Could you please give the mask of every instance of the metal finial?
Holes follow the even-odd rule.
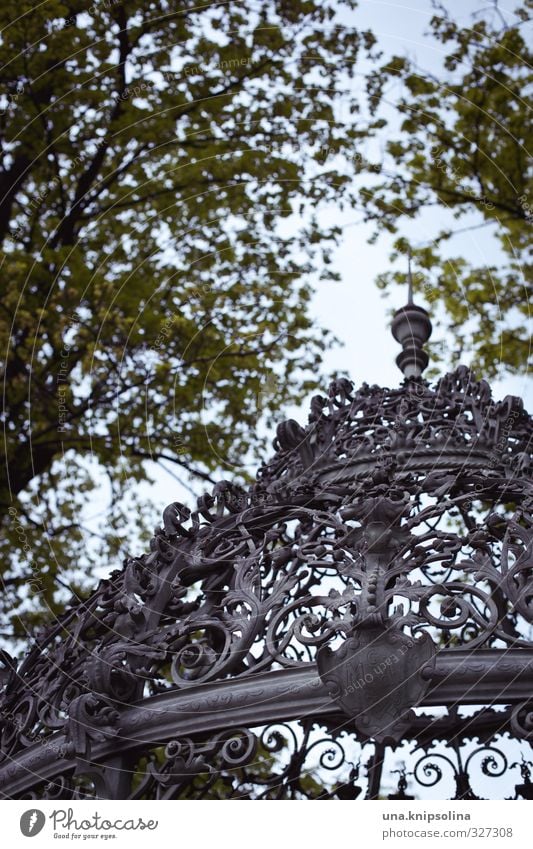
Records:
[[[402,308],[395,313],[392,324],[392,333],[395,339],[401,344],[403,349],[396,359],[396,363],[406,378],[417,378],[421,376],[429,361],[427,353],[423,350],[423,346],[431,336],[432,326],[427,311],[413,303],[413,285],[411,265],[411,252],[409,248],[408,253],[408,301],[407,306]]]

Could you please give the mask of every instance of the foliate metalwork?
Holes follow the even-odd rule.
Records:
[[[489,386],[462,366],[432,387],[420,377],[408,377],[397,390],[364,385],[356,392],[348,379],[334,380],[327,397],[315,396],[306,428],[291,420],[278,426],[274,455],[247,490],[223,480],[191,510],[177,502],[166,508],[147,555],[131,558],[43,634],[19,666],[5,655],[0,787],[5,796],[73,798],[82,795],[127,798],[378,798],[386,776],[399,776],[388,798],[411,798],[405,791],[440,783],[445,765],[454,777],[456,798],[477,798],[468,769],[480,752],[479,771],[488,780],[517,773],[517,797],[529,799],[533,705],[533,547],[532,420],[516,397],[493,402]],[[522,741],[512,765],[505,756],[503,738]],[[426,713],[428,706],[442,706],[441,717]],[[391,757],[395,750],[407,764],[400,767]]]

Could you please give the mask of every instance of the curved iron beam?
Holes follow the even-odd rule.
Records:
[[[0,769],[0,798],[9,798],[24,792],[36,784],[73,770],[79,765],[87,767],[92,763],[101,763],[110,757],[163,744],[172,738],[215,731],[245,725],[249,727],[313,716],[318,718],[330,717],[341,725],[349,725],[350,721],[338,712],[320,679],[315,664],[254,675],[240,679],[226,679],[178,690],[172,690],[134,704],[121,714],[118,734],[93,745],[90,758],[80,762],[69,757],[69,745],[63,734],[52,735],[49,739],[20,752]],[[533,691],[533,652],[521,649],[443,651],[438,654],[433,682],[421,705],[428,706],[459,704],[515,704],[530,698]]]

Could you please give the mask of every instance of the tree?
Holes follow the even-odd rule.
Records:
[[[0,7],[0,231],[3,286],[0,327],[3,356],[2,526],[3,602],[15,634],[39,622],[45,608],[59,609],[58,585],[77,592],[92,565],[116,561],[123,540],[131,539],[132,518],[147,531],[153,517],[127,483],[148,480],[152,462],[163,462],[209,483],[213,468],[234,468],[252,444],[257,416],[308,392],[328,336],[313,327],[307,309],[310,272],[319,268],[322,280],[335,279],[328,258],[339,229],[321,227],[316,211],[324,201],[343,202],[351,190],[347,169],[322,167],[324,148],[345,162],[356,140],[370,130],[335,126],[334,110],[340,86],[353,72],[359,51],[373,52],[373,35],[336,27],[335,2],[290,1],[201,5],[185,0],[52,0],[44,4],[10,0]],[[89,546],[83,526],[87,506],[106,482],[112,502]],[[290,217],[304,207],[311,213],[299,229]]]
[[[376,221],[377,232],[398,233],[392,260],[410,250],[419,271],[413,283],[436,308],[448,332],[446,351],[449,359],[450,337],[454,342],[453,359],[460,360],[468,341],[473,351],[473,365],[487,375],[524,372],[531,357],[530,319],[531,271],[529,248],[533,208],[530,162],[527,149],[531,131],[530,105],[531,55],[522,27],[530,20],[531,1],[527,0],[516,12],[512,24],[503,17],[495,1],[492,14],[485,6],[482,19],[476,15],[470,27],[460,26],[440,4],[431,21],[431,35],[445,50],[442,73],[429,73],[404,56],[394,56],[367,77],[371,112],[387,121],[385,156],[375,163],[360,158],[359,172],[376,171],[376,177],[361,190],[360,199],[367,220]],[[458,232],[483,227],[490,231],[489,254],[486,265],[474,266],[462,255],[454,255],[452,239]],[[406,222],[425,220],[434,207],[442,228],[425,244],[405,236]],[[377,281],[384,289],[395,283],[405,284],[407,262],[403,262],[401,270],[383,273]],[[463,218],[460,229],[453,221]]]

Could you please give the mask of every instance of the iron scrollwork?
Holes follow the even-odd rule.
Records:
[[[416,712],[434,691],[439,659],[467,655],[483,681],[485,658],[501,650],[502,670],[510,651],[521,683],[531,674],[533,591],[533,546],[532,421],[518,398],[493,402],[488,385],[461,367],[432,386],[416,374],[392,391],[365,384],[356,391],[348,379],[334,380],[327,395],[313,398],[307,427],[291,421],[278,428],[274,454],[248,489],[222,480],[191,509],[177,502],[170,504],[146,554],[129,558],[85,599],[44,630],[20,663],[2,653],[0,789],[5,796],[35,793],[170,797],[205,792],[271,798],[281,796],[333,798],[375,796],[379,773],[394,750],[408,740],[428,746],[445,725]],[[163,734],[158,706],[167,695],[191,692],[198,688],[292,674],[296,670],[314,670],[328,704],[320,713],[327,753],[316,758],[318,732],[302,706],[300,731],[263,733],[258,727],[214,727],[210,736],[200,735],[191,718],[189,733],[174,740],[166,725]],[[491,693],[508,735],[527,747],[533,735],[532,705],[502,688]],[[153,738],[143,738],[144,764],[134,763],[123,732],[124,716],[153,711]],[[105,777],[105,762],[117,757],[127,778],[113,787]],[[346,781],[331,785],[324,778],[336,755]],[[480,770],[488,778],[504,764],[490,751]],[[436,752],[416,773],[424,780],[437,776]],[[313,760],[319,776],[302,782],[303,752]],[[84,777],[75,764],[106,752]],[[468,727],[473,740],[488,716],[477,714]],[[290,742],[293,751],[283,769],[277,762]],[[530,792],[523,766],[521,794]],[[408,794],[406,771],[398,792]],[[459,783],[465,770],[454,761]],[[346,742],[356,753],[340,755]],[[419,362],[411,350],[410,369]]]

